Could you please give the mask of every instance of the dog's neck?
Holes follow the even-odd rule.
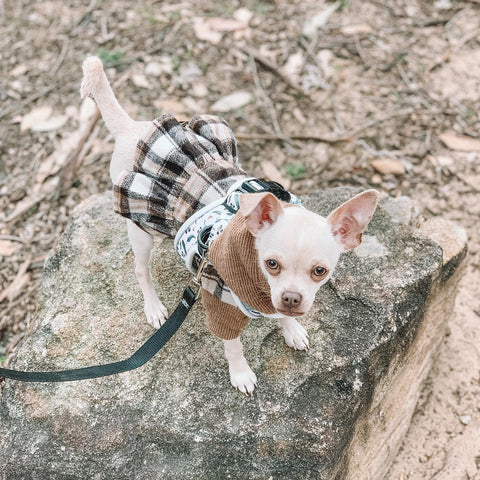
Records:
[[[266,279],[260,268],[257,251],[255,247],[255,237],[247,230],[244,217],[238,212],[229,224],[213,243],[209,250],[209,260],[230,289],[244,302],[254,309],[267,314],[277,313],[271,302],[270,288]]]

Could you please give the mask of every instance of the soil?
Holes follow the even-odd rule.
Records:
[[[440,216],[464,227],[469,235],[469,264],[461,284],[454,317],[424,389],[408,433],[386,480],[480,479],[480,271],[479,236],[480,196],[480,2],[476,0],[396,0],[378,1],[341,0],[336,3],[303,0],[247,1],[180,0],[176,3],[157,1],[0,1],[0,360],[4,360],[22,337],[34,313],[44,259],[65,226],[75,205],[91,195],[109,188],[108,165],[113,143],[102,122],[91,123],[83,139],[78,137],[81,120],[79,90],[82,60],[91,53],[102,57],[121,104],[137,119],[152,119],[167,110],[184,117],[207,112],[220,113],[237,133],[242,164],[250,174],[280,180],[296,194],[347,184],[379,189],[393,196],[410,195],[422,217]]]

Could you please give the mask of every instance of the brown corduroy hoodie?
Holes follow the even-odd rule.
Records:
[[[254,237],[246,227],[244,217],[238,212],[229,224],[213,243],[209,250],[209,260],[230,289],[244,302],[257,311],[268,314],[277,313],[271,301],[270,290],[268,283],[260,267]],[[223,302],[203,288],[202,293],[202,300],[206,313],[206,321],[207,327],[215,336],[227,340],[237,338],[248,323],[248,317],[235,307]]]

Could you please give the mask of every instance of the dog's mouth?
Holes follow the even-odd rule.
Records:
[[[290,309],[285,309],[281,308],[283,309],[277,309],[278,312],[288,317],[296,317],[304,315],[306,313],[305,311],[301,311]]]

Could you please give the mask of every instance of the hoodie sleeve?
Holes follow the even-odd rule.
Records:
[[[224,340],[230,340],[238,338],[248,323],[248,317],[242,313],[239,309],[229,304],[223,302],[203,288],[201,296],[206,313],[206,325],[209,331],[216,336]]]

